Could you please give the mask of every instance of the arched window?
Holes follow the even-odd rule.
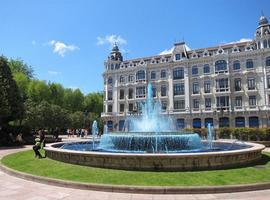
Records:
[[[235,120],[235,127],[245,127],[245,118],[243,117],[236,117]]]
[[[176,124],[177,129],[184,129],[185,127],[185,119],[177,119]]]
[[[263,43],[264,48],[267,48],[267,40],[264,40]]]
[[[108,80],[108,84],[112,84],[113,82],[113,81],[112,77],[109,77]]]
[[[266,66],[270,66],[270,56],[266,58]]]
[[[173,69],[173,79],[175,80],[180,79],[184,79],[184,68],[183,67],[180,67]]]
[[[229,127],[229,118],[227,117],[223,117],[219,118],[219,125],[220,129],[222,127]]]
[[[251,116],[253,117],[249,117],[249,127],[254,127],[258,128],[259,126],[259,118],[255,116]]]
[[[222,71],[226,71],[227,69],[227,62],[224,60],[219,60],[215,62],[215,71],[217,72]]]
[[[209,126],[208,125],[209,123],[212,127],[213,125],[213,118],[205,118],[205,127]]]
[[[239,60],[235,60],[233,63],[233,70],[239,70],[240,68],[240,61]]]
[[[136,75],[136,80],[145,80],[145,71],[143,70],[139,70]]]
[[[252,59],[248,59],[246,62],[246,68],[249,69],[253,68],[254,67],[253,62],[253,60]]]
[[[193,128],[201,128],[201,119],[200,118],[197,118],[193,119]]]

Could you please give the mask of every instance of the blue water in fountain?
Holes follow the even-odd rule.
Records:
[[[153,91],[151,83],[149,83],[147,89],[147,98],[145,103],[141,104],[141,116],[134,116],[127,118],[123,130],[128,130],[128,132],[124,132],[108,133],[104,134],[101,138],[97,149],[112,152],[145,153],[167,153],[187,151],[198,151],[202,149],[202,145],[201,140],[198,134],[190,132],[176,131],[173,124],[173,120],[167,115],[161,113],[161,105],[159,101],[154,102],[153,95]]]
[[[97,136],[98,132],[97,122],[95,119],[92,125],[92,149],[95,150],[95,137]]]

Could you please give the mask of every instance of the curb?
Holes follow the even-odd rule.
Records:
[[[188,187],[174,186],[175,187],[167,186],[128,186],[120,185],[98,184],[92,184],[67,181],[38,176],[33,175],[17,171],[7,167],[0,163],[0,169],[4,172],[12,176],[40,183],[56,186],[71,188],[76,189],[91,190],[109,192],[128,193],[151,194],[200,194],[223,193],[242,192],[249,191],[270,189],[270,182],[263,183],[249,184],[238,185],[216,186],[192,186]]]

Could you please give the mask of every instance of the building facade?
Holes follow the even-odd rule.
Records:
[[[215,128],[222,127],[266,127],[270,126],[270,26],[266,17],[262,16],[256,29],[254,39],[250,41],[232,43],[206,48],[190,50],[184,42],[174,44],[172,51],[166,54],[128,60],[124,60],[116,44],[105,62],[104,83],[104,111],[101,116],[110,130],[117,131],[123,130],[127,117],[132,115],[135,117],[140,115],[140,105],[145,101],[147,94],[147,85],[150,81],[153,86],[153,96],[156,101],[160,101],[162,108],[162,114],[169,115],[174,119],[176,129],[189,128],[200,128],[206,126],[210,122]]]

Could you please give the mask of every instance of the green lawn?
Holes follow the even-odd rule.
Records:
[[[203,186],[220,185],[239,184],[265,182],[270,182],[270,154],[264,154],[264,162],[255,166],[243,168],[223,170],[218,170],[195,172],[145,172],[133,171],[117,170],[88,167],[81,166],[63,163],[46,158],[47,159],[34,159],[34,151],[24,151],[18,153],[12,154],[5,157],[1,160],[3,164],[13,169],[31,174],[66,180],[90,183],[92,183],[126,185],[140,185],[144,186],[148,185],[153,186]]]

